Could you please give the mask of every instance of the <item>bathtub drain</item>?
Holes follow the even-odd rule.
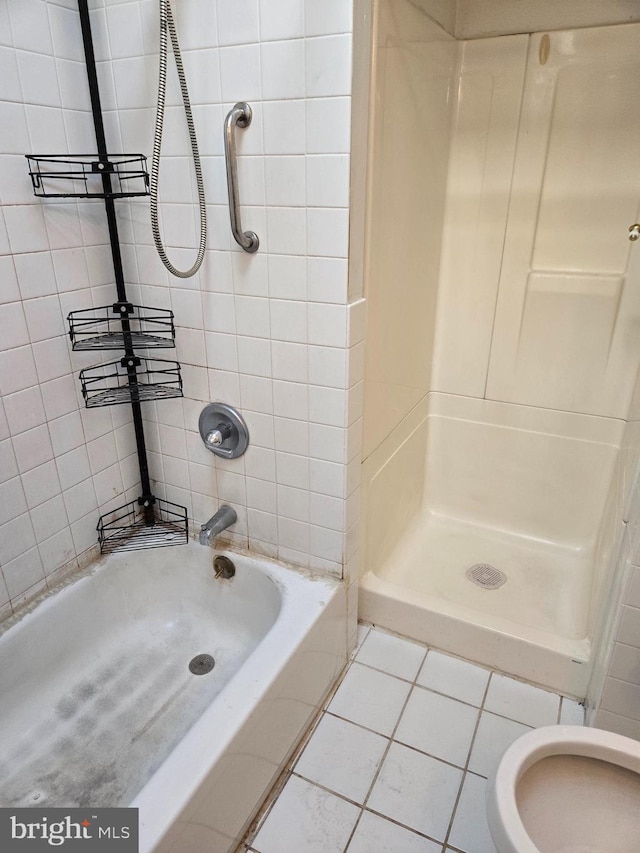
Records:
[[[466,577],[471,581],[482,588],[490,590],[497,589],[507,582],[507,574],[489,564],[480,563],[472,566],[466,572]]]
[[[196,656],[189,662],[189,669],[192,674],[199,675],[203,675],[208,673],[215,667],[215,659],[210,655],[202,653]]]

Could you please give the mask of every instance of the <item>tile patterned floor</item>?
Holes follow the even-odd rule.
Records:
[[[484,803],[486,780],[507,747],[521,734],[535,727],[561,722],[584,724],[583,708],[574,701],[380,631],[360,625],[358,646],[345,676],[316,725],[306,745],[289,770],[286,783],[256,829],[246,840],[243,849],[252,853],[490,853],[495,853],[485,818]]]

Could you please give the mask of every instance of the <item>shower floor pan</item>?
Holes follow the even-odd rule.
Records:
[[[582,552],[545,542],[476,526],[454,519],[434,515],[415,521],[389,559],[375,573],[368,571],[361,580],[360,618],[420,641],[560,691],[583,697],[589,676],[590,642],[587,637],[587,622],[592,576],[592,560]],[[488,565],[506,574],[506,582],[497,589],[482,588],[467,577],[467,571],[476,564]]]

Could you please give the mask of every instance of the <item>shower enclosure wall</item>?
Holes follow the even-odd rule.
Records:
[[[631,154],[640,144],[640,105],[637,90],[639,25],[609,26],[457,41],[407,0],[380,2],[376,22],[371,172],[369,189],[368,316],[363,479],[364,505],[361,615],[367,620],[565,692],[584,697],[591,669],[591,650],[603,613],[637,453],[624,435],[640,360],[639,250],[629,230],[638,220],[640,168]],[[473,582],[465,573],[476,564],[496,568],[507,581],[493,590]]]

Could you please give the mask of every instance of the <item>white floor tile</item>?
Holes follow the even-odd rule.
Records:
[[[472,774],[466,774],[460,799],[457,806],[452,828],[448,841],[453,846],[468,853],[496,853],[486,818],[486,807],[485,803],[486,789],[486,780]]]
[[[441,846],[409,830],[371,813],[364,811],[346,853],[440,853]]]
[[[410,681],[414,680],[427,652],[425,647],[378,630],[372,629],[366,638],[356,658],[358,662],[371,666]]]
[[[501,675],[493,673],[484,706],[486,710],[494,712],[534,727],[556,724],[559,710],[559,696],[529,684]]]
[[[294,772],[335,792],[360,803],[364,801],[388,743],[388,739],[348,722],[324,713],[317,727],[294,768]]]
[[[330,712],[388,736],[394,729],[411,686],[406,682],[354,662],[350,667],[348,672],[327,709]]]
[[[520,736],[528,732],[531,728],[517,722],[499,717],[483,711],[481,715],[468,767],[472,771],[481,775],[487,777],[494,771],[506,749]]]
[[[476,708],[419,687],[415,687],[404,711],[394,737],[397,740],[436,757],[463,767],[466,762],[479,712]]]
[[[259,853],[342,853],[346,845],[360,812],[357,807],[293,775],[278,798],[253,842],[252,848]]]
[[[575,725],[584,726],[585,708],[574,700],[563,697],[561,701],[560,716],[559,723],[567,725]]]
[[[466,661],[446,655],[436,651],[429,651],[417,681],[422,686],[427,687],[473,705],[480,706],[482,702],[490,673],[486,670]]]
[[[399,744],[393,743],[385,760],[368,802],[368,807],[402,824],[425,834],[438,841],[443,841],[447,831],[462,776],[462,771]]]

